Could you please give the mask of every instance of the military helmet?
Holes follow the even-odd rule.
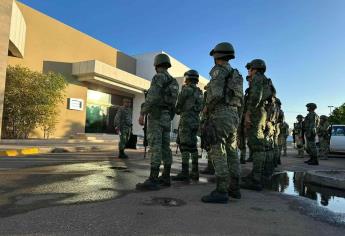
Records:
[[[303,119],[304,118],[303,115],[299,114],[300,115],[297,115],[296,119]]]
[[[264,60],[260,59],[256,59],[252,60],[249,64],[251,64],[248,66],[252,69],[260,69],[264,71],[265,73],[266,69],[266,65]]]
[[[216,59],[222,58],[223,57],[227,57],[230,59],[236,58],[235,57],[235,52],[233,47],[232,44],[231,44],[227,42],[223,42],[218,44],[210,51],[210,56],[212,56]]]
[[[320,119],[324,120],[328,120],[328,117],[326,115],[322,115],[321,114]]]
[[[248,71],[251,67],[250,61],[249,63],[247,63],[245,67],[246,67],[246,68]]]
[[[154,59],[154,65],[155,67],[164,65],[165,67],[166,65],[169,69],[171,66],[171,64],[169,56],[165,54],[161,53],[157,55],[156,55]]]
[[[282,105],[281,100],[279,98],[275,98],[276,104],[278,104],[280,107]]]
[[[315,103],[309,103],[305,106],[308,108],[310,108],[314,110],[318,107],[317,106]]]
[[[198,82],[199,80],[199,73],[195,70],[189,70],[184,73],[184,77],[187,79],[194,80]]]

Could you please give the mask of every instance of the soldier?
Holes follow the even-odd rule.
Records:
[[[176,114],[180,115],[180,119],[178,131],[179,141],[179,145],[181,153],[182,159],[182,172],[176,176],[172,177],[172,180],[181,181],[189,181],[190,178],[196,181],[199,179],[198,162],[197,135],[198,130],[200,123],[200,117],[199,115],[202,109],[203,105],[203,94],[200,88],[196,87],[199,80],[199,73],[195,70],[190,70],[184,73],[185,81],[185,86],[184,84],[181,91],[179,94],[176,107]],[[189,160],[191,156],[192,162],[192,171],[189,176]]]
[[[118,145],[119,153],[119,158],[124,159],[128,158],[124,151],[125,151],[126,144],[128,141],[130,137],[132,125],[132,117],[131,100],[124,97],[123,102],[123,106],[119,107],[114,120],[115,132],[116,134],[120,133],[120,141]]]
[[[215,135],[208,139],[212,142],[208,143],[209,147],[209,157],[214,165],[217,184],[217,188],[208,195],[202,197],[202,201],[208,203],[228,203],[228,195],[235,198],[241,198],[239,185],[240,167],[237,151],[237,130],[239,123],[239,115],[242,112],[238,109],[243,106],[243,79],[237,70],[232,68],[228,61],[235,58],[233,46],[230,43],[224,42],[216,45],[210,54],[214,59],[215,65],[210,72],[211,79],[207,87],[207,95],[205,108],[202,110],[207,119],[207,123],[210,128],[205,135]]]
[[[306,138],[307,144],[307,150],[310,156],[310,159],[304,162],[310,165],[318,165],[318,152],[315,141],[318,125],[319,127],[319,117],[315,112],[317,105],[314,103],[309,103],[306,105],[308,112],[309,112],[305,118],[304,123],[304,133]]]
[[[245,132],[244,121],[244,115],[246,112],[246,107],[250,86],[249,79],[247,75],[246,79],[249,85],[249,86],[245,91],[243,109],[243,111],[240,118],[241,121],[238,130],[238,146],[240,150],[240,163],[242,164],[246,164],[246,154],[247,140]],[[246,68],[248,69],[250,65],[251,64],[247,63]]]
[[[264,61],[260,59],[253,59],[250,63],[248,74],[251,85],[248,97],[247,106],[247,110],[245,116],[245,125],[248,141],[248,145],[252,152],[253,158],[253,167],[251,175],[247,178],[245,180],[241,187],[258,191],[262,190],[262,181],[263,173],[266,157],[266,152],[265,154],[267,143],[265,137],[265,133],[267,117],[267,113],[265,109],[265,103],[273,97],[272,91],[269,87],[269,81],[264,74],[266,70],[266,66]]]
[[[279,104],[279,113],[276,126],[275,129],[275,146],[274,150],[275,156],[274,155],[275,164],[275,168],[277,165],[281,165],[281,155],[282,143],[280,138],[282,134],[282,126],[284,122],[284,113],[281,109]]]
[[[324,115],[321,115],[320,118],[320,124],[317,130],[317,134],[319,138],[320,152],[320,159],[325,160],[329,159],[328,158],[329,145],[330,137],[330,133],[329,126],[328,117]]]
[[[298,157],[299,157],[303,158],[304,154],[304,147],[305,143],[303,129],[303,123],[304,117],[301,115],[299,115],[295,118],[297,119],[297,123],[294,123],[293,136],[293,143],[295,144],[298,151]]]
[[[282,146],[283,156],[287,156],[287,139],[289,135],[289,125],[285,122],[284,121],[281,127],[280,137],[279,138]]]
[[[210,175],[214,175],[215,172],[214,167],[210,158],[209,159],[208,151],[207,154],[207,165],[205,169],[199,172],[202,174]],[[206,105],[207,91],[207,86],[205,86],[204,89],[205,90],[203,98],[203,109]],[[204,114],[201,114],[201,127],[204,122],[205,122],[206,118]],[[205,148],[204,145],[204,140],[202,139],[201,141],[202,145],[201,145],[203,149]]]
[[[148,125],[147,129],[148,143],[150,149],[151,169],[149,178],[145,182],[136,184],[136,188],[139,190],[158,190],[161,184],[163,186],[170,186],[170,173],[172,161],[172,153],[170,147],[170,140],[171,122],[175,114],[174,110],[178,94],[179,87],[177,81],[166,71],[171,67],[170,58],[165,54],[157,54],[154,59],[154,65],[157,73],[153,78],[144,103],[142,105],[139,120],[139,125],[144,125],[144,116],[148,114]],[[163,173],[159,179],[158,178],[161,161],[163,161],[164,167]]]

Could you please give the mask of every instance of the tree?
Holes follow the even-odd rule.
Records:
[[[341,106],[334,109],[329,118],[330,123],[335,124],[345,124],[345,103],[341,105]]]
[[[24,67],[18,65],[16,66],[8,66],[7,70],[4,105],[4,126],[3,138],[28,138],[30,133],[35,129],[39,127],[44,128],[42,130],[51,132],[55,128],[57,113],[57,105],[63,101],[64,97],[64,91],[67,85],[67,81],[62,75],[51,72],[45,73],[36,72]]]

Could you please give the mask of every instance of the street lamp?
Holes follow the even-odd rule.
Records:
[[[332,108],[334,108],[334,106],[328,106],[330,110],[330,116],[332,112]]]

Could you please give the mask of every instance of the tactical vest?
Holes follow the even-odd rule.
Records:
[[[191,111],[199,113],[202,110],[203,106],[203,94],[200,88],[196,87],[191,87],[193,88],[193,92],[191,96],[188,97],[183,105],[182,110],[182,112],[189,112]]]
[[[262,101],[268,101],[268,102],[272,101],[272,98],[273,96],[276,92],[276,90],[273,84],[271,79],[265,77],[263,85],[263,88]]]
[[[224,90],[224,94],[225,104],[227,104],[231,106],[241,107],[243,104],[243,79],[241,75],[236,68],[231,70],[227,78],[225,80]]]
[[[175,78],[174,78],[168,74],[164,74],[168,77],[168,80],[163,86],[161,90],[162,101],[161,106],[161,107],[165,107],[171,110],[175,108],[175,106],[177,99],[178,95],[179,87],[178,83]]]

